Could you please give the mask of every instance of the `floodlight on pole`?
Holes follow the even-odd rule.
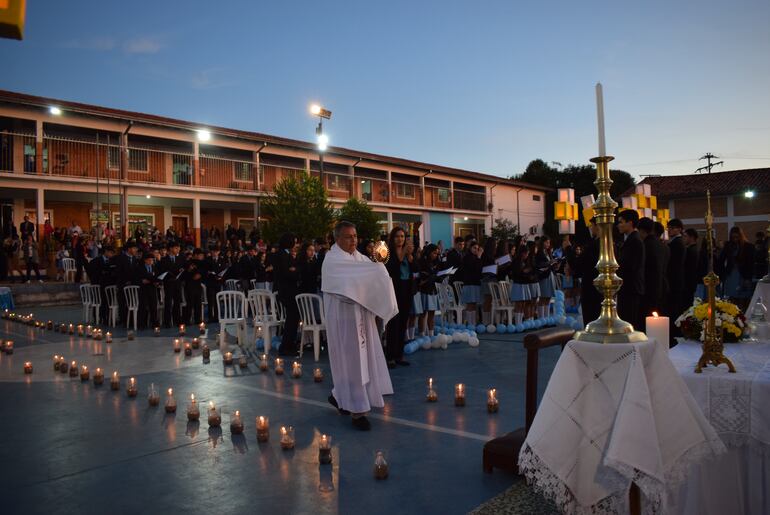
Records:
[[[51,106],[49,109],[50,114],[57,116],[61,115],[62,113],[61,109],[59,107],[55,106]]]
[[[204,142],[209,141],[211,138],[211,133],[207,130],[203,129],[199,129],[198,131],[197,129],[197,137],[199,141]]]
[[[318,149],[321,151],[325,151],[328,147],[328,145],[329,139],[327,135],[323,133],[319,134],[317,139],[318,145]]]
[[[328,110],[317,104],[312,104],[310,108],[310,113],[315,116],[319,116],[321,118],[330,119],[332,114],[331,110]]]
[[[754,198],[755,194],[756,193],[752,190],[748,190],[744,192],[744,197],[748,199],[750,199]]]

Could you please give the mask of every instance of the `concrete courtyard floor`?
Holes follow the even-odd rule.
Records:
[[[171,351],[175,331],[165,328],[160,338],[145,330],[133,341],[127,341],[125,329],[114,330],[113,344],[33,328],[1,319],[0,337],[14,340],[15,353],[0,356],[0,439],[2,513],[272,513],[463,514],[511,486],[519,478],[500,471],[485,475],[481,466],[483,442],[524,425],[525,352],[521,343],[523,335],[482,335],[479,348],[456,342],[443,350],[420,351],[408,357],[413,366],[391,370],[395,394],[387,399],[385,408],[373,411],[371,432],[358,432],[326,402],[332,384],[326,352],[316,366],[311,350],[303,355],[303,377],[292,379],[290,362],[284,376],[260,372],[253,361],[246,370],[224,366],[213,337],[208,340],[212,350],[210,363],[204,364],[199,349],[189,358]],[[107,382],[99,388],[53,370],[52,358],[55,353],[92,369],[103,368],[107,377],[116,369],[122,377],[121,392],[111,391]],[[38,319],[78,323],[82,314],[78,306],[31,309]],[[541,351],[539,388],[541,395],[561,350],[557,347]],[[322,433],[333,437],[333,465],[318,465],[317,441]],[[384,450],[390,466],[390,477],[382,482],[374,479],[372,469],[376,450]],[[283,451],[279,444],[279,426],[294,426],[297,440],[294,451]],[[256,442],[255,416],[269,416],[271,428],[269,443]],[[201,402],[201,422],[188,423],[185,410],[191,392]],[[209,428],[204,408],[213,399],[222,414],[222,428]],[[467,386],[467,406],[460,408],[453,406],[453,386],[460,381]],[[493,415],[486,412],[486,390],[493,387],[498,389],[500,412]],[[164,413],[163,404],[166,388],[173,387],[179,408],[174,416]],[[244,435],[230,435],[230,413],[240,409],[245,425]],[[152,382],[161,391],[161,407],[149,407],[145,393]],[[427,377],[435,379],[439,402],[425,403]],[[132,375],[140,385],[138,398],[127,398],[124,385]],[[322,383],[312,382],[313,367],[321,367],[326,375]],[[24,376],[23,362],[32,361],[35,373]]]

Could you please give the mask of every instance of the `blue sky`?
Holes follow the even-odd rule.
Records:
[[[314,138],[314,121],[306,109],[317,100],[334,112],[326,127],[333,145],[507,176],[519,172],[534,158],[563,163],[584,163],[597,154],[594,83],[604,83],[608,153],[616,156],[615,165],[636,175],[686,173],[700,166],[696,159],[709,150],[725,159],[725,170],[770,166],[770,7],[769,1],[526,2],[508,1],[288,1],[47,1],[28,1],[25,41],[0,40],[0,88],[308,140]]]

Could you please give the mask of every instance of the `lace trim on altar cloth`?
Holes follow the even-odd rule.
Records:
[[[614,470],[604,475],[602,483],[613,493],[591,506],[580,506],[569,487],[547,468],[527,443],[519,455],[519,470],[533,488],[555,503],[563,513],[583,515],[605,515],[628,512],[628,491],[631,480],[638,485],[642,495],[642,512],[648,515],[653,515],[669,510],[668,501],[676,498],[674,494],[685,479],[691,466],[713,458],[727,451],[720,438],[702,442],[688,450],[665,471],[663,483],[657,479],[625,464],[611,460],[607,460],[607,466]]]
[[[747,446],[752,453],[765,458],[770,458],[770,444],[764,442],[748,434],[740,433],[722,432],[724,433],[719,433],[719,437],[728,449],[734,449]]]

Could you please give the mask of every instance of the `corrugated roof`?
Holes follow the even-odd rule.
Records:
[[[0,101],[45,108],[54,105],[63,109],[88,115],[112,118],[152,125],[190,130],[205,128],[211,132],[223,136],[252,140],[256,143],[266,142],[270,145],[298,148],[306,150],[316,150],[315,143],[254,132],[215,126],[149,114],[31,95],[4,90],[0,90]],[[550,188],[488,174],[439,165],[338,147],[329,147],[326,153],[358,159],[389,164],[428,171],[434,171],[477,180],[492,182],[542,191],[551,191]]]
[[[652,194],[663,200],[691,197],[704,197],[708,188],[713,196],[726,196],[738,194],[752,189],[757,193],[770,192],[770,168],[757,168],[719,172],[713,172],[709,174],[694,174],[686,175],[645,177],[639,184],[651,184]],[[629,195],[635,191],[630,189],[622,195]]]

